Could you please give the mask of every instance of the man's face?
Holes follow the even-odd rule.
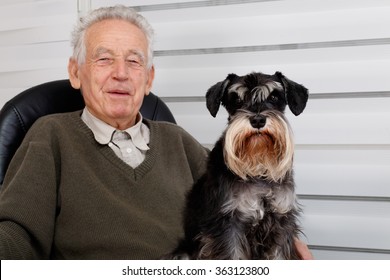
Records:
[[[73,59],[70,60],[68,68],[71,82],[73,87],[81,89],[86,106],[91,113],[96,117],[109,124],[119,129],[126,129],[134,124],[143,100],[144,96],[148,94],[152,85],[154,74],[154,68],[147,69],[147,39],[140,29],[134,25],[123,20],[105,20],[94,24],[87,30],[85,39],[86,49],[86,62],[79,66]]]

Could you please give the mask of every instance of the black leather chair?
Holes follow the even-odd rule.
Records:
[[[50,114],[75,111],[84,108],[84,103],[80,91],[72,88],[70,84],[69,80],[59,80],[38,85],[20,93],[6,103],[0,111],[0,184],[3,183],[4,177],[9,164],[14,154],[21,143],[25,135],[35,120],[42,116]],[[143,104],[140,110],[144,118],[155,120],[166,121],[176,123],[171,111],[161,99],[151,92],[144,100]]]

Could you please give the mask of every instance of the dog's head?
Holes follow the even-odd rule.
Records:
[[[229,125],[225,133],[224,155],[227,166],[237,175],[245,180],[249,177],[264,177],[269,180],[276,181],[281,181],[292,168],[293,146],[292,132],[284,114],[287,105],[295,116],[301,114],[305,108],[308,98],[308,90],[303,86],[286,78],[281,72],[277,72],[273,75],[258,73],[253,73],[243,76],[238,76],[230,73],[225,80],[214,85],[207,91],[206,98],[207,106],[212,116],[216,116],[221,104],[225,107],[229,115]]]
[[[273,75],[269,75],[260,73],[253,73],[243,76],[238,76],[235,74],[229,74],[226,79],[212,86],[207,92],[206,97],[207,107],[213,117],[215,117],[221,104],[226,108],[230,116],[233,116],[237,110],[242,109],[254,112],[260,112],[268,109],[277,110],[283,112],[287,104],[293,114],[297,116],[304,110],[308,99],[308,90],[303,86],[286,78],[281,72],[277,72]]]

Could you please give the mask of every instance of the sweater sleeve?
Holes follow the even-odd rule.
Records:
[[[50,257],[50,253],[53,240],[57,202],[56,179],[56,166],[52,150],[49,145],[40,139],[42,137],[31,137],[24,141],[14,157],[8,169],[6,177],[0,195],[0,259],[46,259]]]

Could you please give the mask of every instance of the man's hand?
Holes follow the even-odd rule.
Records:
[[[295,246],[298,253],[298,254],[302,260],[313,260],[314,258],[308,247],[305,243],[298,239],[295,239]]]

